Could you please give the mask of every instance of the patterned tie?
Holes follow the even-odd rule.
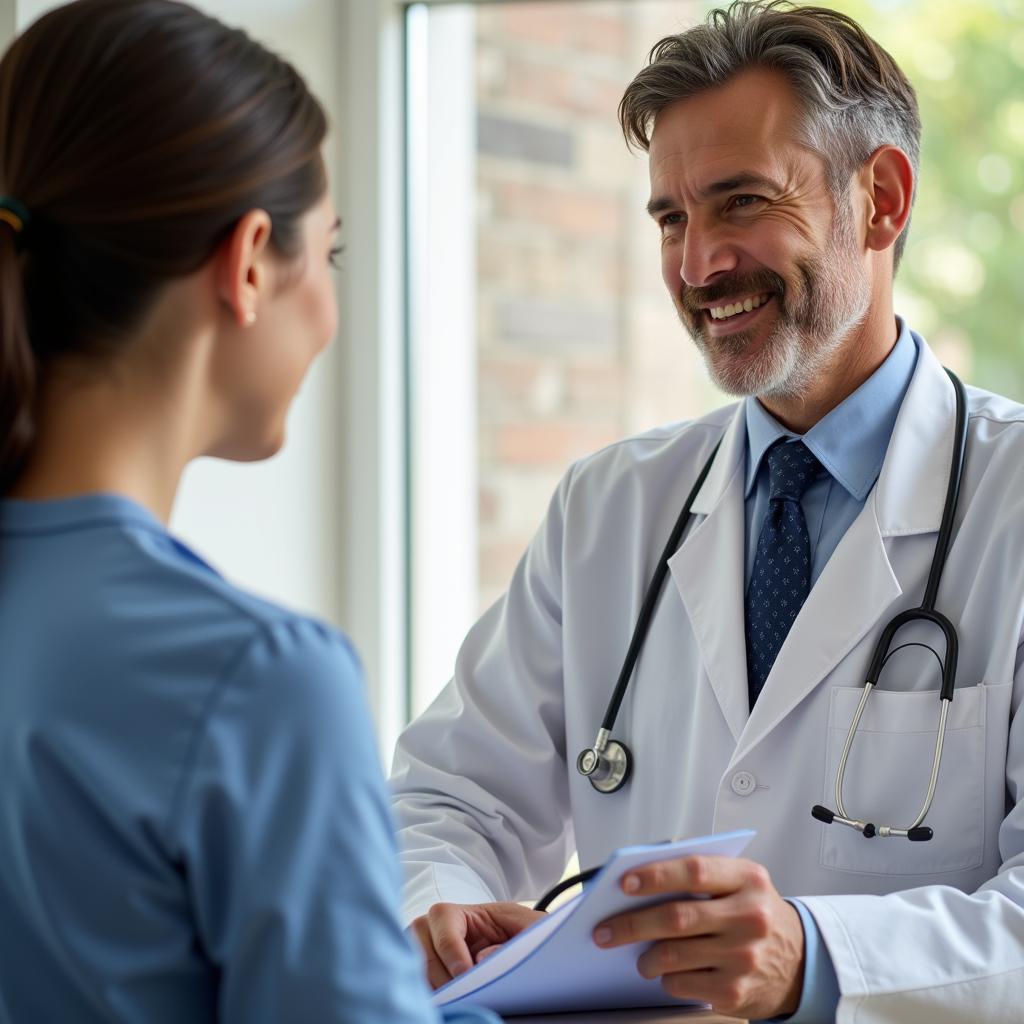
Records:
[[[746,641],[750,708],[754,706],[779,651],[810,589],[811,565],[809,535],[800,499],[812,482],[827,471],[801,440],[793,443],[779,442],[768,451],[769,483],[769,508],[763,521],[746,596]]]

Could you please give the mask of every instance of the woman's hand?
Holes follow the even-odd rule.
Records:
[[[514,902],[498,902],[472,905],[441,903],[433,905],[427,913],[413,921],[410,929],[425,952],[428,982],[435,989],[467,970],[501,945],[545,915]]]

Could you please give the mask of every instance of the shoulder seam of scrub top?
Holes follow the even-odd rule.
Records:
[[[184,795],[198,756],[199,749],[206,733],[208,724],[228,682],[246,661],[250,651],[258,639],[262,639],[262,630],[257,628],[256,632],[239,643],[239,650],[220,675],[212,684],[195,723],[184,755],[178,768],[179,774],[170,802],[164,832],[168,845],[172,847],[180,816],[184,809]]]
[[[56,530],[76,531],[94,527],[107,527],[114,523],[133,522],[161,529],[166,529],[153,512],[134,499],[117,492],[100,491],[62,497],[37,499],[0,498],[0,523],[12,531],[46,533]]]
[[[8,535],[35,536],[42,536],[67,533],[118,526],[124,527],[129,525],[142,528],[154,533],[160,532],[142,516],[122,515],[112,513],[74,522],[70,521],[43,524],[15,523],[7,521],[0,513],[0,533]]]
[[[261,629],[303,620],[337,633],[331,626],[314,616],[295,611],[237,585],[229,580],[158,521],[143,510],[136,513],[130,506],[122,512],[106,513],[60,523],[7,525],[0,513],[0,535],[41,537],[101,528],[113,529],[130,538],[134,530],[168,543],[177,563],[177,568],[206,589],[207,596],[220,600],[229,608]],[[156,561],[150,552],[142,552],[148,560]],[[176,563],[169,563],[166,570],[173,572]]]
[[[237,654],[212,684],[198,716],[180,766],[180,774],[174,788],[165,825],[165,838],[171,848],[184,808],[185,795],[209,724],[223,695],[237,678],[241,669],[259,643],[271,643],[275,629],[310,628],[328,643],[338,644],[352,660],[358,671],[362,671],[360,661],[348,639],[338,631],[310,617],[297,613],[288,613],[284,619],[269,623],[254,619],[254,633],[240,642]]]

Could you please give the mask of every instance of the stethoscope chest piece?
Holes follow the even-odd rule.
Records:
[[[579,773],[588,778],[595,790],[607,794],[616,792],[629,780],[633,755],[624,744],[611,739],[610,735],[649,627],[662,586],[668,574],[668,562],[678,547],[690,515],[693,503],[710,471],[721,442],[713,450],[694,484],[678,517],[644,596],[643,602],[617,682],[593,746],[585,749],[578,756],[576,766]]]
[[[609,738],[608,734],[605,730],[601,730],[593,747],[585,748],[578,756],[576,765],[579,773],[588,778],[592,786],[601,793],[613,793],[622,787],[628,779],[631,771],[632,757],[628,748],[623,744]]]

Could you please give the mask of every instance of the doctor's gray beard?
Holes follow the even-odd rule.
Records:
[[[852,220],[847,203],[841,200],[834,224],[834,244],[827,252],[796,263],[800,286],[788,290],[782,277],[769,269],[736,276],[705,288],[684,288],[676,302],[678,314],[700,350],[713,382],[723,391],[730,395],[793,399],[803,397],[828,368],[852,330],[864,321],[870,302],[869,288],[856,260]],[[771,293],[778,306],[775,322],[755,357],[743,359],[757,329],[716,338],[709,335],[700,305],[736,294]]]

